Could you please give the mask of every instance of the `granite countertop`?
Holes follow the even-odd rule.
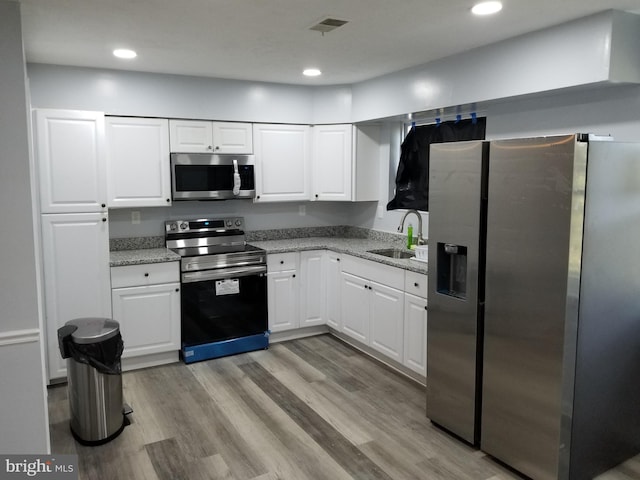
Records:
[[[182,258],[179,255],[166,248],[145,248],[141,249],[119,250],[110,252],[110,267],[132,265],[178,261]]]
[[[294,231],[275,231],[253,232],[247,237],[248,243],[264,250],[269,254],[314,250],[329,250],[424,274],[428,273],[427,264],[407,258],[397,259],[368,252],[372,250],[402,247],[403,236],[360,229],[346,229],[339,227],[328,228],[302,229]],[[179,261],[181,256],[164,247],[164,237],[141,237],[135,238],[111,239],[110,266],[120,266]]]
[[[269,254],[326,249],[341,253],[347,254],[384,264],[424,274],[428,272],[426,263],[408,259],[397,259],[367,252],[373,250],[391,248],[397,248],[397,244],[371,239],[330,237],[309,237],[307,238],[296,238],[277,240],[251,241],[250,244],[263,249]]]

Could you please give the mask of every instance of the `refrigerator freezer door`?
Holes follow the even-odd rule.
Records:
[[[573,285],[568,280],[570,262],[580,262],[580,246],[582,226],[587,143],[576,143],[576,137],[572,135],[491,142],[488,197],[483,387],[482,400],[481,449],[531,477],[542,480],[558,478],[559,453],[562,448],[561,429],[563,382],[563,358],[566,336],[576,334],[565,330],[569,313],[577,320],[577,311],[571,312],[568,294]],[[581,221],[572,222],[576,214]]]
[[[482,240],[484,227],[483,184],[487,144],[479,141],[433,144],[430,151],[429,236],[429,319],[427,327],[427,415],[432,421],[471,443],[478,442],[479,379],[478,375],[480,348],[478,331],[481,327],[481,307],[482,291],[478,279],[483,266]]]

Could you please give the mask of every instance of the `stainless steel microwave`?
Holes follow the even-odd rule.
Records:
[[[197,154],[173,153],[171,157],[172,194],[173,200],[220,200],[238,198],[254,198],[255,194],[254,168],[255,162],[253,155],[231,155]]]

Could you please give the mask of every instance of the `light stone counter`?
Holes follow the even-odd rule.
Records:
[[[142,249],[120,250],[110,252],[110,267],[119,266],[156,263],[178,261],[182,258],[177,254],[166,248],[146,248]]]
[[[371,253],[368,251],[397,247],[397,243],[392,243],[378,240],[357,238],[319,237],[310,237],[306,238],[296,238],[277,240],[251,241],[250,244],[266,250],[268,254],[327,249],[339,253],[343,253],[384,264],[424,274],[428,272],[426,263],[408,259],[397,259]]]

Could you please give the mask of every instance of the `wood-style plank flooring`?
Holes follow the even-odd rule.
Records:
[[[123,373],[124,400],[134,409],[130,424],[118,438],[103,446],[85,447],[77,444],[70,434],[67,392],[66,386],[50,387],[48,396],[53,454],[78,453],[80,479],[127,479],[172,480],[180,479],[273,480],[421,479],[438,480],[501,480],[522,478],[479,451],[450,436],[432,425],[426,417],[424,388],[329,335],[323,335],[271,345],[267,350],[186,365],[181,363]],[[602,476],[598,480],[619,480],[640,479],[640,462],[637,458]]]

